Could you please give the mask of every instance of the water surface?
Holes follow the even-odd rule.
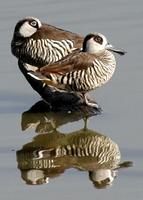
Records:
[[[0,3],[1,31],[1,38],[0,45],[1,59],[0,78],[1,82],[0,87],[0,119],[1,129],[0,152],[1,161],[0,168],[0,195],[2,200],[35,199],[43,199],[47,198],[56,199],[107,199],[120,199],[141,200],[143,197],[142,182],[142,157],[143,147],[142,143],[143,139],[142,130],[143,132],[142,118],[143,108],[142,104],[143,100],[142,73],[143,75],[142,60],[142,42],[143,28],[142,24],[143,14],[143,4],[141,0],[133,1],[127,0],[115,1],[111,0],[105,1],[84,1],[79,0],[67,1],[50,0],[20,1],[16,0],[10,1],[6,0]],[[17,21],[26,16],[34,16],[48,23],[85,35],[90,32],[96,31],[105,34],[111,43],[118,47],[125,49],[128,53],[123,57],[117,56],[117,69],[111,81],[105,86],[91,93],[92,97],[102,106],[103,114],[96,116],[91,116],[88,120],[87,126],[90,130],[101,134],[112,139],[119,147],[121,154],[121,161],[133,161],[133,167],[120,169],[116,178],[111,186],[104,189],[96,189],[88,178],[87,171],[80,171],[74,168],[68,168],[65,172],[48,183],[37,186],[27,185],[23,179],[20,170],[18,169],[17,152],[22,149],[24,145],[32,142],[36,136],[37,138],[40,130],[48,130],[43,120],[43,114],[39,115],[32,115],[32,127],[26,128],[29,118],[26,117],[27,122],[23,122],[24,113],[28,111],[41,98],[31,88],[19,70],[17,64],[17,60],[11,55],[10,48],[10,42],[12,37],[14,26]],[[72,117],[68,122],[68,117],[64,116],[52,116],[52,119],[56,121],[58,125],[57,129],[60,133],[67,134],[78,131],[83,128],[84,124],[82,117]]]

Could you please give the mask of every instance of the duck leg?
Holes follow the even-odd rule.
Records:
[[[96,109],[100,112],[102,110],[100,106],[99,106],[97,102],[89,98],[88,94],[86,93],[82,93],[84,101],[84,103],[88,106],[90,106]]]

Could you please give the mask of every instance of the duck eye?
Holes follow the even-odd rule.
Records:
[[[97,34],[94,38],[94,39],[97,43],[102,44],[103,43],[103,39],[99,36]]]
[[[30,25],[33,27],[37,27],[37,21],[33,20],[35,21],[30,22]]]

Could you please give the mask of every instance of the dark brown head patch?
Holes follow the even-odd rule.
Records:
[[[102,44],[103,42],[103,40],[101,36],[93,34],[92,32],[91,34],[89,34],[84,38],[83,45],[83,51],[86,51],[86,45],[87,41],[91,39],[92,37],[97,43]]]
[[[103,38],[98,35],[95,35],[94,38],[94,40],[98,43],[102,45],[103,41]]]
[[[38,29],[39,27],[38,22],[36,20],[32,19],[31,19],[26,20],[30,23],[28,24],[33,27]]]

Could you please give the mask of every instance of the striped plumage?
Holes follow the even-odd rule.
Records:
[[[39,69],[38,72],[31,72],[29,73],[34,79],[41,80],[48,85],[56,87],[60,89],[68,91],[79,92],[83,94],[85,98],[85,103],[90,104],[85,96],[85,93],[96,88],[101,86],[110,80],[115,70],[116,66],[116,61],[114,56],[111,51],[113,51],[122,55],[126,52],[122,52],[124,51],[114,49],[107,41],[106,37],[99,33],[95,34],[90,34],[85,37],[83,44],[83,50],[79,52],[74,52],[61,60],[61,61],[55,63],[49,66],[46,66]]]
[[[83,40],[82,36],[79,35],[68,31],[64,30],[58,28],[47,24],[41,23],[39,19],[31,17],[28,17],[21,20],[16,24],[11,44],[11,48],[12,54],[23,61],[23,62],[31,64],[36,66],[40,66],[40,67],[57,61],[64,57],[70,53],[76,48],[81,48]]]
[[[114,166],[118,164],[120,161],[120,152],[117,144],[115,143],[109,138],[103,135],[96,133],[96,134],[92,131],[87,129],[86,131],[82,130],[79,131],[75,133],[72,133],[63,138],[57,146],[55,150],[55,156],[58,157],[65,156],[84,157],[94,157],[99,165],[100,165],[104,164],[105,166],[108,162],[108,166],[115,168],[112,166],[114,162]]]
[[[49,158],[53,159],[65,157],[65,158],[69,157],[70,158],[71,156],[71,160],[72,162],[74,157],[75,158],[74,162],[79,162],[80,164],[80,160],[76,160],[79,158],[87,158],[88,159],[83,162],[91,162],[94,160],[97,169],[101,168],[105,168],[112,169],[117,168],[120,162],[121,158],[121,156],[119,148],[117,144],[112,140],[110,138],[89,129],[82,129],[75,132],[67,134],[63,134],[55,132],[49,133],[46,135],[39,135],[35,137],[33,142],[24,145],[23,150],[19,151],[21,158],[19,161],[23,161],[23,153],[25,153],[29,151],[29,159],[36,160],[44,159]]]
[[[120,152],[118,145],[109,138],[103,135],[99,134],[94,131],[87,129],[83,129],[72,133],[66,134],[62,134],[58,132],[54,132],[46,134],[39,135],[35,137],[32,142],[25,144],[21,150],[17,151],[17,157],[18,167],[21,171],[22,176],[21,177],[25,180],[27,184],[41,184],[46,182],[53,178],[58,176],[63,173],[66,169],[75,168],[84,171],[88,171],[89,175],[89,179],[95,184],[103,185],[102,181],[106,180],[106,185],[112,183],[115,177],[114,173],[114,169],[118,168],[120,164],[121,157]]]
[[[23,45],[23,47],[20,53],[20,59],[24,57],[24,61],[28,62],[29,63],[34,63],[36,62],[38,66],[43,66],[47,64],[53,63],[61,59],[70,53],[71,53],[74,46],[73,42],[69,40],[62,40],[60,41],[48,39],[42,39],[34,40],[33,38],[29,40]]]
[[[114,56],[109,51],[105,51],[103,55],[98,59],[98,58],[99,57],[94,58],[94,56],[90,55],[88,59],[88,54],[87,56],[86,53],[81,52],[80,60],[81,59],[87,59],[85,62],[89,62],[90,63],[89,67],[87,63],[88,68],[70,71],[63,74],[62,75],[57,73],[50,73],[50,78],[52,81],[54,86],[56,84],[58,88],[59,88],[71,91],[86,92],[94,89],[95,88],[99,87],[106,83],[112,76],[115,70],[116,64]],[[47,71],[45,74],[45,70],[44,67],[41,71],[42,75],[46,74],[47,78],[49,78],[49,76],[47,76]],[[73,57],[73,63],[75,58],[76,57]],[[99,59],[101,59],[104,58],[101,61]],[[62,67],[63,66],[61,62],[61,66]],[[77,66],[77,63],[74,64]],[[45,80],[45,82],[49,82],[47,81]],[[59,67],[60,67],[60,66],[58,63]]]

